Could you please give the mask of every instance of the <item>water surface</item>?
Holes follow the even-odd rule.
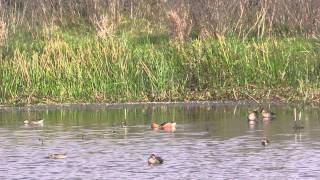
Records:
[[[265,107],[277,113],[277,119],[267,120],[258,119],[254,125],[248,125],[246,118],[247,111],[256,107],[252,105],[209,105],[196,105],[158,106],[148,105],[142,106],[74,108],[38,109],[19,111],[0,111],[0,179],[149,179],[153,178],[160,179],[320,179],[320,129],[319,108],[304,107],[301,120],[304,127],[301,131],[293,131],[293,105],[265,105]],[[177,127],[175,131],[152,130],[150,126],[151,122],[163,122],[166,121],[177,121]],[[148,166],[147,159],[152,152],[164,158],[164,164],[159,166]],[[29,126],[22,123],[26,119],[36,119],[45,118],[44,126]],[[68,157],[60,160],[47,159],[48,153],[66,152]],[[265,147],[260,144],[263,137],[270,139],[271,143]],[[121,121],[126,121],[128,125],[127,129],[121,127]]]

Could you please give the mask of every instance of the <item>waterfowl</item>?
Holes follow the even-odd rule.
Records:
[[[127,123],[125,122],[121,122],[121,126],[122,128],[126,128],[127,127]]]
[[[49,154],[48,158],[51,159],[65,159],[67,157],[66,154],[67,153],[52,153],[54,154]]]
[[[40,119],[36,120],[26,120],[25,119],[24,124],[29,125],[43,125],[43,123],[44,119]]]
[[[253,121],[257,119],[258,117],[258,111],[256,110],[252,111],[249,111],[247,117],[248,121]]]
[[[163,129],[171,129],[176,127],[176,123],[172,122],[165,122],[163,123],[159,126]]]
[[[176,127],[176,123],[172,122],[165,122],[161,124],[160,125],[156,123],[152,123],[151,126],[152,129],[163,129],[167,130],[174,129]]]
[[[276,116],[277,115],[273,112],[269,112],[262,108],[261,111],[262,117],[265,118],[275,118]]]
[[[161,164],[165,161],[159,156],[156,156],[155,154],[151,154],[148,159],[148,164],[151,165]]]
[[[266,146],[271,142],[267,139],[265,138],[261,140],[261,144],[264,146]]]

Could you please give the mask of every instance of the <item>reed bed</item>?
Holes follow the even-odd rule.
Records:
[[[52,30],[50,36],[45,35],[33,37],[27,34],[18,35],[8,43],[7,47],[2,49],[2,57],[0,69],[1,81],[0,91],[1,103],[16,104],[35,103],[78,102],[113,102],[136,101],[164,101],[187,100],[248,99],[252,98],[258,100],[274,99],[285,100],[304,100],[317,101],[319,97],[320,63],[317,58],[320,56],[319,43],[316,39],[309,39],[301,37],[283,38],[270,37],[262,39],[252,39],[244,41],[236,37],[226,37],[222,36],[205,40],[191,40],[183,44],[176,44],[169,41],[169,35],[147,34],[137,36],[125,31],[116,37],[105,39],[98,38],[92,33],[80,33],[57,28]]]
[[[0,0],[0,104],[24,104],[74,102],[109,102],[154,101],[207,100],[245,100],[249,99],[254,101],[271,100],[287,101],[294,100],[302,100],[310,102],[320,102],[320,51],[319,30],[320,24],[317,20],[320,4],[315,1],[301,0],[290,1],[284,0],[277,1],[271,0],[256,1],[240,0],[225,1],[207,0],[196,1],[182,0],[169,1],[163,0],[146,0],[134,1],[130,0],[84,1],[73,0],[67,1]]]

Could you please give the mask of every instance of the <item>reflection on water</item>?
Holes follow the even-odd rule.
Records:
[[[320,132],[319,109],[313,108],[305,108],[301,119],[304,129],[297,131],[293,129],[294,122],[293,107],[287,106],[275,106],[271,108],[277,115],[276,119],[264,119],[260,118],[254,123],[247,123],[247,112],[255,107],[225,105],[209,106],[211,105],[185,106],[139,106],[110,108],[106,109],[101,108],[73,109],[30,111],[0,112],[0,179],[130,179],[149,179],[153,178],[166,179],[306,179],[318,179],[320,170]],[[177,122],[177,127],[175,131],[166,130],[152,130],[150,126],[151,122],[159,122],[172,121]],[[164,160],[164,164],[159,166],[148,166],[147,159],[151,153],[161,156]],[[25,119],[43,119],[44,125],[24,124]],[[66,153],[67,157],[63,159],[49,159],[48,155],[52,153]],[[271,141],[266,147],[261,145],[261,141],[265,137]],[[121,122],[127,122],[124,128]]]

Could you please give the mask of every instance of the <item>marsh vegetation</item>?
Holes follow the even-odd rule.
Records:
[[[266,100],[278,100],[282,101],[301,100],[312,102],[319,102],[320,94],[319,87],[320,69],[319,12],[320,5],[319,1],[301,0],[290,1],[284,0],[233,0],[229,1],[207,0],[196,1],[186,0],[167,1],[163,0],[116,0],[78,1],[74,0],[64,1],[0,0],[0,104],[11,104],[55,103],[64,102],[113,102],[146,101],[205,100],[235,100],[252,99],[257,101]]]

